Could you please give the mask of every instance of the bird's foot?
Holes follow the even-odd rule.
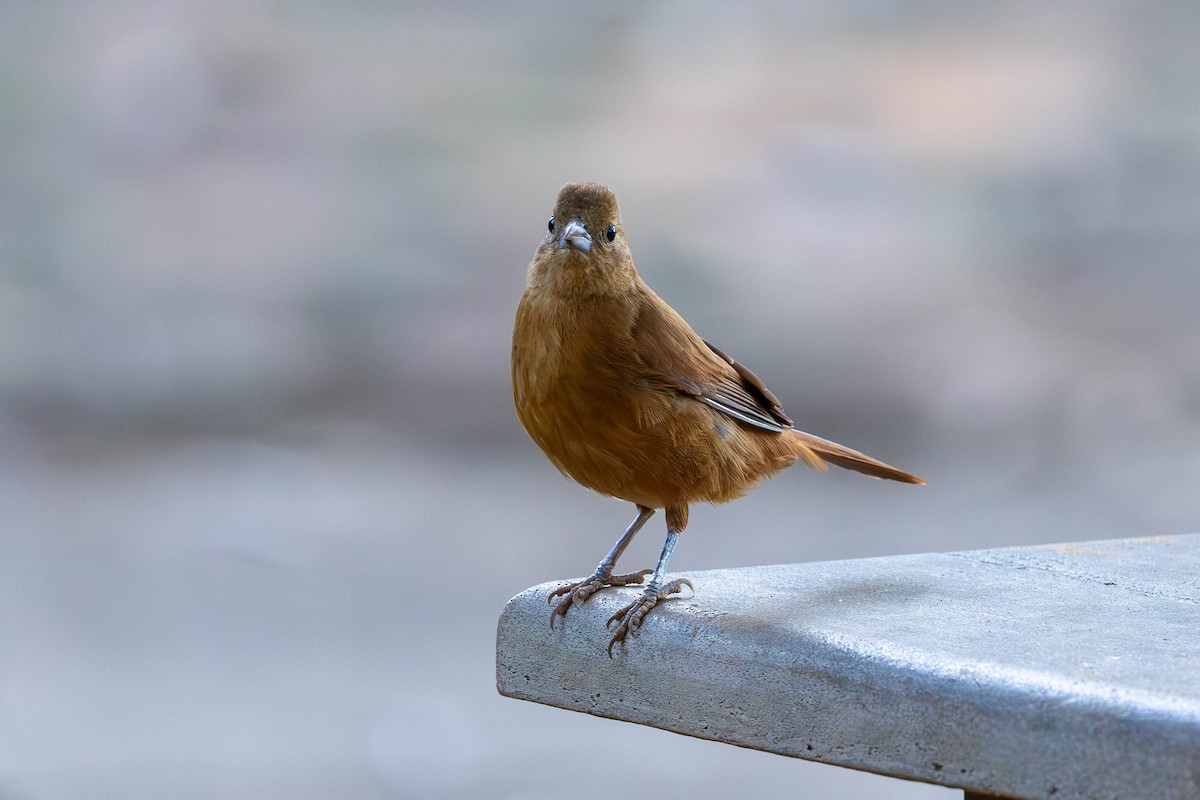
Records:
[[[553,603],[556,597],[562,597],[553,610],[550,619],[550,628],[554,629],[557,618],[564,617],[572,606],[581,604],[597,591],[607,586],[622,586],[630,584],[640,584],[645,576],[652,573],[651,568],[624,575],[613,575],[611,567],[607,568],[598,568],[590,577],[578,582],[559,587],[551,592],[548,597],[548,603]]]
[[[625,606],[610,617],[606,625],[608,628],[615,622],[619,622],[608,645],[608,653],[611,659],[613,646],[620,642],[623,647],[627,635],[636,635],[646,614],[660,601],[673,594],[681,592],[684,586],[695,592],[692,583],[686,579],[677,579],[660,588],[654,583],[649,584],[639,599]]]

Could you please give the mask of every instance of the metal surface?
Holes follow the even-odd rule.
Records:
[[[511,600],[499,621],[497,687],[505,695],[787,755],[1000,796],[1045,800],[1200,797],[1200,535],[684,573],[696,582],[696,597],[664,603],[648,617],[642,633],[608,659],[604,620],[637,589],[602,592],[572,612],[555,633],[549,630],[546,595],[554,583],[532,588]]]

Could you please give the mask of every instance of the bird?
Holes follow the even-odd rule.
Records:
[[[688,521],[689,505],[700,502],[723,503],[742,496],[758,482],[799,461],[822,472],[831,464],[876,478],[922,485],[924,480],[850,448],[796,429],[774,394],[750,370],[704,339],[643,281],[634,264],[615,193],[598,182],[572,182],[560,189],[543,238],[527,268],[525,288],[517,306],[512,338],[511,377],[516,414],[529,436],[563,475],[592,490],[634,504],[638,514],[589,576],[549,592],[550,626],[602,588],[640,584],[649,575],[641,595],[608,618],[608,655],[638,632],[647,614],[662,600],[695,586],[687,579],[666,580],[668,562]],[[660,509],[665,511],[667,536],[655,569],[615,575],[615,564],[638,531]]]

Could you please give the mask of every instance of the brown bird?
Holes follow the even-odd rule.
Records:
[[[563,474],[592,490],[636,504],[638,515],[587,579],[554,590],[547,600],[561,597],[551,614],[551,625],[602,587],[641,583],[646,574],[653,574],[640,597],[613,615],[607,624],[618,623],[607,650],[636,631],[657,602],[692,585],[686,578],[663,583],[667,564],[688,519],[689,504],[702,501],[720,503],[737,498],[761,480],[800,460],[821,471],[829,463],[874,477],[922,485],[923,480],[849,448],[795,429],[777,399],[752,372],[698,336],[686,321],[644,283],[634,266],[614,193],[599,183],[570,183],[561,189],[545,236],[528,267],[527,284],[517,310],[512,345],[512,383],[517,414],[529,435]],[[624,575],[613,574],[614,565],[636,533],[657,509],[665,509],[668,535],[656,568]]]

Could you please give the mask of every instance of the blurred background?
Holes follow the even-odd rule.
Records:
[[[867,451],[929,479],[924,489],[793,469],[732,506],[696,508],[671,567],[681,570],[1200,531],[1200,49],[1200,6],[1191,1],[1028,4],[929,2],[509,4],[340,2],[7,2],[0,40],[0,790],[2,798],[554,798],[613,790],[687,797],[952,798],[956,793],[705,742],[501,698],[494,692],[494,625],[506,599],[534,583],[589,573],[634,512],[564,481],[524,435],[512,410],[507,368],[512,315],[559,186],[568,180],[599,179],[616,189],[641,274],[702,333],[764,377],[802,428]],[[623,567],[653,566],[663,535],[656,519],[626,553]]]

